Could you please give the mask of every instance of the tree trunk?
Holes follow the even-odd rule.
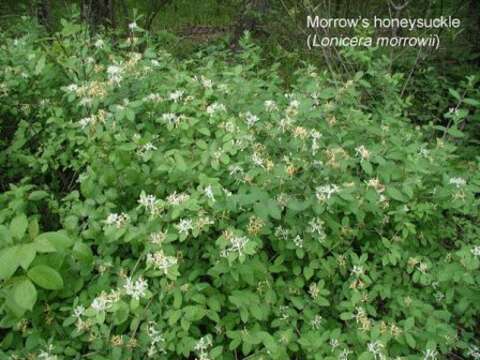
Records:
[[[232,48],[236,48],[241,37],[245,31],[249,31],[253,33],[257,33],[261,31],[260,26],[263,19],[268,12],[270,7],[269,0],[245,0],[243,4],[243,9],[241,12],[240,18],[237,23],[235,27],[234,33],[234,37],[232,43]]]
[[[38,22],[48,30],[50,31],[51,29],[51,12],[50,1],[48,0],[37,0],[36,3],[36,10]]]
[[[82,0],[81,11],[82,19],[89,24],[91,31],[96,32],[100,26],[113,28],[116,26],[115,9],[115,0]]]
[[[470,35],[471,34],[470,39],[472,46],[473,52],[480,52],[480,36],[479,38],[480,30],[480,2],[477,0],[470,0],[469,5],[469,14],[471,14],[472,19]],[[480,59],[477,59],[477,62],[480,66]]]

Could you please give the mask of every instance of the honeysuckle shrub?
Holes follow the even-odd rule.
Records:
[[[34,31],[17,38],[4,37],[0,53],[1,114],[3,122],[2,180],[24,179],[0,194],[0,314],[2,358],[77,359],[443,359],[450,353],[478,359],[477,338],[479,304],[480,231],[478,225],[479,159],[460,158],[455,140],[448,133],[412,125],[407,116],[409,104],[401,99],[402,74],[389,74],[388,63],[370,51],[354,54],[366,68],[339,85],[319,70],[307,65],[296,72],[293,87],[285,89],[275,66],[264,68],[260,50],[245,36],[239,54],[213,48],[184,61],[177,61],[132,23],[129,37],[115,44],[102,37],[91,38],[82,26],[66,22],[54,39],[42,39]]]

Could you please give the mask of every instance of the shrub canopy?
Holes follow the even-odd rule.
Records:
[[[265,68],[261,63],[261,51],[246,37],[237,56],[221,49],[208,49],[189,60],[177,61],[135,27],[126,42],[114,44],[103,38],[90,38],[80,26],[66,22],[56,41],[48,45],[33,33],[14,39],[4,35],[0,52],[0,113],[2,118],[4,179],[18,182],[0,196],[0,255],[2,350],[3,357],[122,359],[185,359],[431,359],[451,351],[472,352],[480,304],[479,289],[480,241],[478,223],[479,161],[463,161],[448,133],[433,137],[430,129],[412,126],[408,118],[408,103],[401,99],[401,74],[390,75],[386,61],[370,50],[352,53],[361,69],[340,85],[310,65],[298,70],[293,86],[286,91],[275,65]]]

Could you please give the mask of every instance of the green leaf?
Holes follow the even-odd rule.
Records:
[[[389,187],[386,191],[386,194],[393,199],[396,200],[403,202],[407,201],[406,200],[405,196],[397,189],[393,187]]]
[[[50,267],[45,265],[39,265],[30,269],[27,274],[30,279],[35,283],[41,287],[46,289],[53,290],[58,290],[63,288],[63,280],[61,276],[57,271]]]
[[[213,348],[210,353],[210,357],[214,359],[220,357],[223,353],[223,346],[218,346],[214,348]]]
[[[0,251],[0,280],[8,279],[13,275],[20,264],[19,260],[17,256],[18,246],[12,246],[14,247],[5,248]]]
[[[292,210],[298,212],[305,210],[309,205],[309,203],[305,201],[305,202],[296,199],[292,199],[287,203],[287,207]]]
[[[172,326],[179,320],[182,315],[182,311],[180,310],[176,310],[172,312],[171,312],[168,318],[168,323],[171,327]]]
[[[369,352],[363,352],[358,358],[358,360],[373,360],[375,359],[371,353]]]
[[[87,244],[80,242],[76,242],[72,250],[74,256],[78,259],[85,262],[90,262],[93,258],[93,254],[91,249]]]
[[[37,299],[37,292],[35,287],[32,282],[28,279],[24,279],[14,285],[13,292],[13,297],[15,302],[21,307],[28,310],[32,310],[35,303]]]
[[[281,211],[276,201],[274,200],[269,200],[268,203],[268,207],[269,213],[271,217],[277,220],[280,220],[281,218]]]
[[[336,94],[336,90],[333,88],[324,88],[319,94],[318,92],[318,96],[320,99],[327,100],[333,98]]]
[[[209,128],[204,127],[203,128],[199,128],[198,131],[202,134],[208,136],[210,136],[211,135],[209,130],[207,129]]]
[[[354,317],[352,313],[344,312],[346,313],[341,313],[340,315],[340,319],[345,321],[353,319],[353,317]]]
[[[449,90],[448,88],[448,90],[451,96],[452,95],[456,100],[460,100],[461,98],[460,94],[455,90],[450,88]]]
[[[468,98],[466,98],[462,101],[467,104],[475,107],[480,107],[480,101],[474,99]]]
[[[308,280],[314,275],[314,271],[313,268],[309,267],[305,267],[303,272],[304,272],[305,279]]]
[[[269,215],[269,209],[266,205],[265,203],[256,203],[254,206],[254,211],[257,216],[265,220],[267,220]]]
[[[38,190],[39,191],[34,191],[29,195],[28,199],[33,201],[37,201],[42,199],[48,196],[48,194],[46,191],[42,191]]]
[[[115,325],[118,325],[123,323],[128,319],[129,313],[130,312],[129,305],[123,301],[122,301],[117,304],[117,308],[113,316]]]
[[[54,245],[50,243],[48,239],[44,238],[37,239],[39,238],[37,237],[33,243],[35,246],[37,252],[40,253],[47,253],[56,252],[57,250]]]
[[[45,66],[46,60],[45,56],[43,54],[43,57],[42,55],[36,65],[34,72],[35,75],[39,75],[43,70]]]
[[[34,259],[36,255],[36,245],[32,243],[27,243],[29,244],[23,244],[19,246],[17,253],[18,258],[20,266],[25,270],[27,270],[31,263]]]
[[[364,170],[366,174],[371,175],[372,175],[373,171],[373,168],[369,161],[361,161],[361,166],[363,170]]]
[[[12,237],[10,231],[6,226],[2,225],[0,225],[0,245],[1,243],[3,247],[4,246],[12,242]]]
[[[180,309],[182,302],[182,295],[179,289],[175,291],[174,290],[173,297],[174,295],[173,307],[176,309]]]
[[[28,226],[28,220],[25,214],[21,214],[19,215],[18,215],[11,221],[10,226],[10,232],[12,236],[18,239],[22,239],[24,235]]]
[[[465,136],[463,132],[458,129],[454,128],[449,128],[447,132],[448,132],[448,134],[454,137],[461,138]]]
[[[59,231],[55,232],[46,232],[41,234],[35,238],[35,242],[39,241],[43,242],[47,242],[54,246],[57,251],[63,251],[71,247],[74,243],[74,239],[69,238],[64,232]]]
[[[405,334],[405,338],[407,345],[413,349],[415,349],[416,345],[416,342],[414,338],[410,334],[406,332]]]
[[[183,158],[179,153],[175,153],[174,156],[176,164],[176,167],[179,171],[184,172],[188,169],[184,159]]]

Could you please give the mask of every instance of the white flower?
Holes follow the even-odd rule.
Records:
[[[91,308],[97,312],[105,311],[106,310],[112,305],[112,301],[108,297],[106,294],[102,293],[102,294],[94,299],[91,304]]]
[[[299,236],[301,235],[297,235],[294,239],[293,241],[296,247],[297,246],[299,248],[303,248],[303,239]]]
[[[202,75],[200,80],[203,86],[208,89],[211,88],[212,88],[213,84],[212,80],[209,79],[203,76]]]
[[[230,165],[228,169],[229,171],[229,175],[232,176],[238,174],[243,174],[244,171],[243,170],[240,166],[236,165]]]
[[[480,246],[475,246],[471,249],[471,253],[475,256],[477,257],[480,256]]]
[[[228,87],[228,85],[224,84],[220,84],[219,86],[218,84],[218,89],[225,94],[228,94],[230,91]]]
[[[313,138],[311,139],[318,140],[323,136],[319,131],[315,130],[311,130],[310,132],[310,136]]]
[[[337,339],[333,338],[330,341],[330,345],[332,348],[332,353],[335,349],[335,348],[339,346],[339,341]]]
[[[165,340],[160,331],[156,329],[156,325],[155,322],[151,321],[148,324],[147,329],[147,333],[150,340],[150,346],[148,351],[147,354],[148,357],[153,357],[159,352],[165,353],[166,352],[164,348],[163,349],[163,344],[161,345],[159,344],[165,342]]]
[[[362,159],[363,160],[368,160],[370,156],[370,154],[368,150],[366,149],[364,145],[361,145],[355,148],[356,154],[360,156]]]
[[[130,296],[134,299],[138,300],[146,295],[146,291],[148,290],[148,284],[146,280],[145,280],[141,277],[134,282],[133,282],[131,278],[130,277],[126,279],[126,282],[123,287],[125,291],[126,294]]]
[[[466,181],[463,178],[459,177],[453,177],[455,178],[450,178],[449,183],[457,187],[458,188],[462,187],[466,185]]]
[[[133,31],[139,28],[138,27],[138,26],[136,22],[134,20],[133,22],[128,24],[129,29]]]
[[[312,130],[310,136],[311,134],[312,140],[312,148],[311,146],[312,151],[312,155],[315,155],[320,147],[318,143],[318,141],[323,135],[319,132],[315,130]]]
[[[189,235],[188,234],[191,229],[193,229],[193,224],[192,220],[188,219],[181,219],[179,223],[180,224],[175,225],[175,226],[181,234]]]
[[[85,309],[81,304],[73,309],[73,316],[77,318],[79,318],[84,314],[85,310]]]
[[[294,108],[298,108],[299,106],[299,101],[297,100],[292,100],[289,105],[290,107]]]
[[[209,105],[206,110],[209,115],[212,116],[217,112],[226,112],[226,108],[225,105],[218,103],[214,103],[210,105]]]
[[[178,195],[176,191],[175,192],[169,195],[166,200],[169,205],[172,206],[176,206],[181,204],[187,201],[190,197],[191,196],[185,193],[178,193]]]
[[[375,341],[367,344],[368,351],[372,353],[373,354],[375,359],[377,359],[377,356],[380,356],[383,348],[384,348],[384,346],[381,342],[377,341]]]
[[[437,358],[438,352],[434,349],[427,349],[425,353],[424,351],[424,360],[436,360]]]
[[[221,253],[221,256],[224,257],[228,256],[231,253],[238,253],[238,256],[243,255],[245,246],[247,245],[250,240],[247,237],[243,236],[233,236],[233,233],[228,239],[230,243],[228,247],[224,249]]]
[[[216,201],[214,197],[213,190],[211,185],[209,185],[204,189],[204,193],[207,198],[213,202],[215,202]]]
[[[267,112],[273,112],[278,110],[278,107],[275,101],[271,100],[266,100],[264,103],[265,108]]]
[[[122,78],[123,69],[119,66],[115,65],[109,65],[107,69],[107,73],[110,81],[117,84],[121,82]]]
[[[114,65],[109,65],[107,69],[107,73],[111,76],[113,76],[121,74],[123,70],[122,69],[120,66]]]
[[[207,335],[207,336],[202,337],[196,344],[194,348],[194,350],[200,353],[199,355],[201,356],[208,351],[208,348],[212,346],[212,342],[210,336]]]
[[[143,101],[148,102],[159,102],[163,100],[163,98],[157,93],[152,93],[144,97]]]
[[[46,351],[41,351],[38,356],[38,359],[47,360],[56,360],[58,359],[57,355],[53,355],[52,353],[53,349],[53,345],[50,344],[47,348]]]
[[[157,150],[157,147],[151,143],[149,142],[140,147],[137,151],[138,156],[140,156],[144,161],[148,160],[148,158],[147,156],[151,151],[156,150]]]
[[[251,158],[253,163],[258,166],[263,167],[264,167],[264,159],[256,152],[254,152]]]
[[[385,190],[385,186],[382,184],[381,183],[378,178],[371,178],[366,182],[368,187],[370,187],[374,188],[377,192],[377,193],[381,193]]]
[[[363,267],[358,265],[354,265],[352,270],[351,273],[358,277],[358,276],[363,275],[364,275],[364,271]]]
[[[179,123],[180,119],[180,117],[173,113],[164,113],[162,116],[162,120],[169,125],[176,125]]]
[[[427,272],[428,268],[428,264],[424,263],[425,262],[420,262],[418,266],[418,270],[423,273],[425,274]]]
[[[427,158],[429,154],[429,150],[422,146],[419,150],[419,154],[422,156],[426,158],[426,156]]]
[[[154,233],[153,232],[150,236],[150,242],[156,245],[160,245],[164,242],[166,238],[166,234],[164,232],[161,231]]]
[[[440,292],[436,292],[434,296],[437,302],[442,302],[442,301],[445,297],[445,295],[444,294]]]
[[[467,356],[469,356],[476,360],[479,359],[480,359],[480,350],[477,346],[473,345],[470,345],[467,354]]]
[[[182,98],[184,94],[184,91],[180,90],[177,90],[169,94],[169,99],[175,102],[176,102]]]
[[[127,214],[123,213],[117,214],[119,213],[111,213],[104,222],[108,225],[113,225],[119,228],[125,225],[125,223],[129,220],[129,216]]]
[[[82,129],[86,127],[95,122],[94,118],[92,117],[85,117],[80,120],[79,123]]]
[[[312,218],[309,223],[310,227],[309,232],[313,233],[313,234],[317,233],[319,237],[319,241],[321,241],[325,239],[326,237],[326,235],[323,227],[324,223],[321,219],[317,218]]]
[[[288,229],[284,229],[282,226],[278,226],[275,230],[275,236],[283,240],[287,240],[289,235],[289,231]]]
[[[65,87],[64,88],[65,91],[68,92],[72,92],[72,93],[77,91],[79,87],[78,86],[77,84],[71,84]]]
[[[164,272],[164,274],[167,274],[169,268],[177,264],[178,261],[176,257],[170,256],[166,256],[162,250],[152,253],[147,254],[146,262],[148,266],[151,266],[158,270],[160,270]]]
[[[247,123],[248,126],[250,127],[255,125],[259,119],[258,117],[250,112],[247,112],[245,115],[245,119]]]
[[[318,315],[315,315],[314,319],[311,320],[310,324],[313,329],[318,330],[320,328],[322,320],[322,316]]]
[[[314,300],[318,297],[320,290],[317,284],[315,283],[311,283],[308,291],[310,295]]]
[[[344,349],[339,356],[339,360],[348,360],[348,356],[352,353],[349,349]]]
[[[243,250],[249,241],[249,239],[244,236],[235,236],[230,240],[231,246],[230,251],[233,251],[238,252],[238,253],[240,256],[243,252]]]
[[[103,48],[105,43],[104,42],[102,39],[98,39],[94,44],[95,47],[100,49]]]
[[[160,210],[160,205],[157,199],[154,195],[147,195],[142,191],[139,198],[138,203],[146,209],[150,214],[151,215],[157,215]]]
[[[339,191],[339,187],[336,185],[332,184],[328,184],[316,188],[316,196],[318,200],[323,201],[330,199],[331,196]]]

